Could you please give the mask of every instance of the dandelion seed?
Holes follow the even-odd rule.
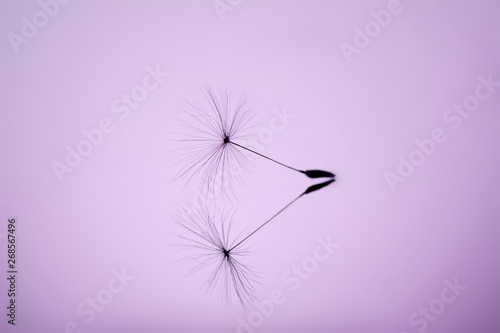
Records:
[[[238,241],[239,236],[230,242],[231,226],[223,217],[219,226],[215,223],[213,218],[207,213],[201,218],[194,218],[185,211],[185,218],[178,217],[176,221],[188,232],[188,236],[180,236],[188,242],[185,247],[196,251],[185,259],[198,260],[198,264],[187,274],[190,274],[211,266],[212,270],[205,285],[208,291],[212,291],[218,287],[222,292],[223,298],[230,302],[232,292],[236,294],[241,304],[245,307],[255,300],[256,291],[255,286],[258,282],[258,276],[250,267],[243,264],[239,258],[250,254],[249,249],[242,244],[303,196],[330,185],[335,179],[331,179],[325,182],[308,187],[304,192],[282,208],[269,219],[244,238]]]
[[[234,246],[230,248],[230,251],[235,249],[262,228],[266,225],[273,220],[286,209],[289,207],[299,199],[305,195],[321,189],[329,185],[336,180],[332,179],[325,182],[308,187],[304,192],[290,202],[281,209],[274,215],[269,219],[248,235],[235,245]]]

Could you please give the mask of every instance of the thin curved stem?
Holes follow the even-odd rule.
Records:
[[[228,143],[230,143],[241,148],[258,155],[271,161],[278,164],[290,169],[301,173],[305,173],[304,171],[297,169],[282,163],[264,155],[260,153],[241,145],[236,143],[232,141],[228,141]]]

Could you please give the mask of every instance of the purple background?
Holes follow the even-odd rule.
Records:
[[[282,289],[287,298],[255,332],[418,332],[407,320],[411,314],[440,296],[445,280],[457,280],[468,288],[427,327],[426,332],[499,332],[500,290],[499,232],[500,204],[499,114],[500,90],[494,93],[455,131],[442,118],[447,109],[474,92],[480,75],[500,81],[499,53],[500,1],[401,1],[402,11],[348,64],[339,47],[341,42],[353,43],[354,29],[371,21],[370,11],[387,8],[388,1],[242,1],[220,19],[211,1],[73,1],[60,7],[58,13],[16,54],[7,37],[10,31],[20,35],[24,17],[30,18],[41,9],[36,1],[0,1],[1,60],[0,139],[2,158],[0,210],[1,274],[6,273],[6,218],[17,216],[19,270],[17,327],[6,324],[7,280],[0,282],[1,332],[63,332],[66,324],[74,320],[84,332],[236,332],[238,316],[246,318],[254,309],[227,305],[216,296],[199,291],[204,275],[184,276],[191,263],[176,263],[182,256],[174,245],[178,231],[171,219],[182,203],[191,203],[197,182],[190,183],[182,193],[183,182],[170,182],[177,172],[170,134],[181,129],[173,116],[181,116],[185,101],[199,96],[199,88],[206,83],[225,86],[254,100],[260,131],[274,116],[273,110],[285,108],[296,117],[264,148],[267,154],[300,168],[322,168],[336,172],[336,184],[300,200],[252,240],[254,254],[247,262],[264,275],[257,297],[268,300],[272,289]],[[253,160],[254,170],[246,175],[247,186],[235,188],[241,205],[235,219],[240,230],[251,230],[312,183],[307,179],[260,159]],[[102,118],[111,118],[117,128],[60,183],[50,164],[64,161],[67,146],[75,147],[83,138],[81,130],[96,128]],[[435,128],[443,128],[448,138],[392,193],[383,174],[397,171],[399,154],[407,158],[416,147],[414,140],[429,138]],[[342,246],[294,293],[280,276],[314,252],[317,238],[330,236]],[[157,66],[171,74],[124,121],[111,111],[111,102],[142,82],[147,66]],[[114,270],[124,269],[136,278],[87,324],[76,312],[77,306],[107,286]]]

